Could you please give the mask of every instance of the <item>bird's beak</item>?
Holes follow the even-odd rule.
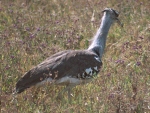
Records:
[[[117,23],[122,27],[123,27],[123,25],[119,19],[117,17],[116,19]]]

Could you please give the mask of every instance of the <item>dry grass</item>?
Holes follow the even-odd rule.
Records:
[[[63,112],[68,113],[72,112],[81,113],[146,113],[150,112],[150,12],[150,0],[107,0],[109,1],[101,0],[34,0],[2,0],[0,3],[0,45],[0,63],[1,83],[0,81],[1,89],[1,113],[48,113],[52,112],[57,113]],[[106,7],[112,7],[120,12],[120,20],[124,23],[124,27],[122,30],[116,23],[112,26],[108,36],[106,51],[103,59],[103,68],[98,77],[92,83],[81,86],[77,86],[73,91],[72,103],[70,105],[67,100],[67,94],[64,95],[63,101],[59,102],[55,99],[58,92],[63,87],[52,86],[40,88],[37,98],[32,97],[33,88],[28,89],[27,91],[19,95],[18,96],[16,102],[11,102],[12,98],[12,92],[18,79],[28,70],[39,63],[47,57],[59,51],[67,49],[84,49],[88,47],[89,41],[96,31],[99,26],[101,15],[102,17],[101,11]]]

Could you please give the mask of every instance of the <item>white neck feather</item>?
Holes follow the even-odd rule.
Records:
[[[105,48],[107,35],[111,25],[113,22],[113,20],[111,19],[109,14],[104,13],[103,18],[102,16],[102,21],[100,27],[97,32],[95,36],[94,35],[94,40],[93,41],[89,47],[88,50],[91,50],[97,53],[99,56],[101,58],[104,52],[104,50]]]

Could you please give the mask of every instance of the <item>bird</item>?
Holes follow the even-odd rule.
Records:
[[[49,57],[39,64],[31,69],[27,72],[20,78],[16,84],[15,89],[15,93],[18,94],[29,88],[33,86],[38,86],[45,85],[45,83],[47,83],[66,86],[63,90],[58,93],[58,97],[62,97],[62,94],[67,91],[68,91],[68,99],[70,99],[71,93],[71,89],[77,85],[89,83],[91,81],[98,75],[101,69],[103,64],[102,61],[102,57],[104,53],[104,48],[105,50],[107,36],[112,23],[117,22],[121,25],[121,23],[119,19],[118,20],[119,12],[111,8],[105,8],[102,12],[103,14],[100,26],[91,43],[87,49],[81,50],[67,50],[61,51]]]

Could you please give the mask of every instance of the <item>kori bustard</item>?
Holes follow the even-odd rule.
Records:
[[[105,48],[107,35],[111,25],[115,21],[121,24],[119,20],[118,19],[119,13],[115,10],[110,8],[106,8],[102,11],[103,15],[102,19],[101,24],[91,44],[88,49],[84,50],[67,50],[59,52],[51,56],[41,63],[36,66],[25,73],[23,77],[19,79],[19,80],[16,84],[15,93],[20,93],[24,91],[26,89],[30,87],[36,85],[43,85],[48,82],[52,84],[61,85],[65,85],[66,87],[57,95],[61,97],[62,93],[63,93],[68,90],[68,98],[70,98],[70,92],[73,87],[77,85],[87,83],[91,81],[94,76],[97,76],[102,66],[102,62],[101,59]]]

